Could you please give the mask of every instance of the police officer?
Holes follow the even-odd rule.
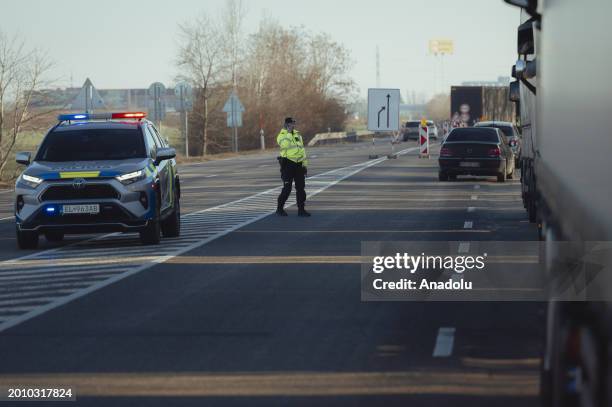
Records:
[[[296,196],[298,211],[298,216],[309,217],[310,213],[307,212],[304,207],[306,199],[305,184],[305,177],[307,173],[308,160],[307,160],[302,137],[299,132],[295,129],[296,121],[290,117],[286,117],[283,128],[277,136],[277,142],[280,148],[280,155],[278,158],[280,164],[281,176],[283,183],[283,188],[278,198],[276,214],[280,216],[287,216],[284,206],[291,192],[293,182],[295,182]]]

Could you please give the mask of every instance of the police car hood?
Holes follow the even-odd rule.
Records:
[[[140,170],[151,165],[151,160],[147,158],[136,158],[126,160],[84,161],[59,162],[37,161],[32,163],[25,172],[28,176],[29,175],[44,179],[80,178],[112,177]]]

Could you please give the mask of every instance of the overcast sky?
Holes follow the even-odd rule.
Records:
[[[510,68],[516,57],[516,28],[519,23],[519,11],[500,0],[284,0],[245,0],[249,12],[244,26],[247,33],[255,31],[263,15],[272,16],[285,26],[302,25],[313,32],[326,32],[350,50],[354,64],[351,74],[363,96],[368,87],[376,87],[376,46],[380,46],[381,86],[399,88],[404,95],[409,91],[428,96],[441,89],[468,80],[496,80],[498,76],[509,76]],[[9,35],[17,33],[31,45],[47,50],[56,65],[53,73],[60,87],[70,86],[71,80],[78,87],[89,76],[97,88],[148,87],[152,82],[159,81],[171,86],[176,73],[177,25],[202,12],[217,15],[225,0],[106,0],[102,1],[74,0],[2,0],[0,11],[0,29]],[[428,39],[451,38],[455,45],[455,53],[441,62],[428,54]]]

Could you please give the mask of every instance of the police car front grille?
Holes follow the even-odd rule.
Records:
[[[70,200],[101,199],[119,199],[120,195],[111,185],[103,184],[86,184],[77,189],[71,183],[66,185],[58,185],[49,187],[41,196],[41,201],[61,200],[59,201]]]

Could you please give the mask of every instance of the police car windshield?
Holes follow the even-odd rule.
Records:
[[[143,138],[139,129],[81,129],[53,131],[46,137],[36,157],[37,161],[61,162],[70,161],[87,161],[120,160],[135,158],[146,158],[146,152]]]

